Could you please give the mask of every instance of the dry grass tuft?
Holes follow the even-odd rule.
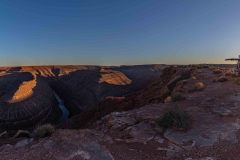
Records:
[[[42,138],[50,136],[55,132],[55,127],[53,125],[49,124],[43,124],[45,125],[38,126],[33,132],[33,137],[36,138]]]

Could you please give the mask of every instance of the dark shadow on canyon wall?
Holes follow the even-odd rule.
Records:
[[[101,77],[99,70],[100,69],[94,69],[90,70],[79,70],[71,73],[67,75],[61,76],[54,80],[50,83],[52,87],[64,101],[66,105],[69,109],[72,116],[81,113],[79,112],[90,110],[98,105],[98,103],[102,101],[105,97],[110,96],[120,96],[128,94],[130,92],[129,87],[129,85],[124,86],[116,85],[112,85],[105,83],[100,83],[99,80]]]
[[[126,75],[129,79],[133,80],[131,84],[123,85],[117,85],[109,84],[105,82],[101,83],[99,82],[102,74],[100,70],[102,68],[97,67],[85,70],[78,70],[62,76],[56,77],[50,81],[51,86],[64,101],[65,105],[70,111],[70,120],[63,125],[64,127],[71,128],[75,128],[84,127],[90,119],[94,120],[106,114],[114,111],[123,110],[135,106],[134,93],[144,88],[148,85],[153,81],[159,79],[163,66],[161,65],[155,66],[149,65],[144,66],[134,66],[112,67],[108,67],[107,69],[120,72]],[[77,124],[76,126],[75,121]]]

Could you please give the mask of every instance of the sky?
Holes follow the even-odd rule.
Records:
[[[59,64],[63,65],[72,64],[111,65],[150,64],[183,64],[206,63],[225,63],[224,58],[237,57],[240,52],[240,0],[0,0],[0,66],[6,66],[29,65],[50,65]]]

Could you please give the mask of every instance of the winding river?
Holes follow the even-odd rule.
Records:
[[[58,102],[58,105],[61,111],[62,111],[62,115],[59,120],[59,123],[63,122],[67,120],[69,116],[69,112],[65,105],[64,106],[64,101],[58,96],[56,92],[54,92],[54,94]]]

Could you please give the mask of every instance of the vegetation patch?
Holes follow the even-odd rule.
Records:
[[[55,127],[53,125],[49,124],[43,124],[45,125],[38,126],[33,132],[33,137],[36,138],[42,138],[50,136],[55,132]]]
[[[172,110],[168,111],[161,117],[157,120],[157,124],[161,127],[165,128],[173,128],[179,130],[185,131],[189,129],[192,125],[192,119],[190,115],[185,111],[183,111],[179,109],[174,109],[176,110]]]

